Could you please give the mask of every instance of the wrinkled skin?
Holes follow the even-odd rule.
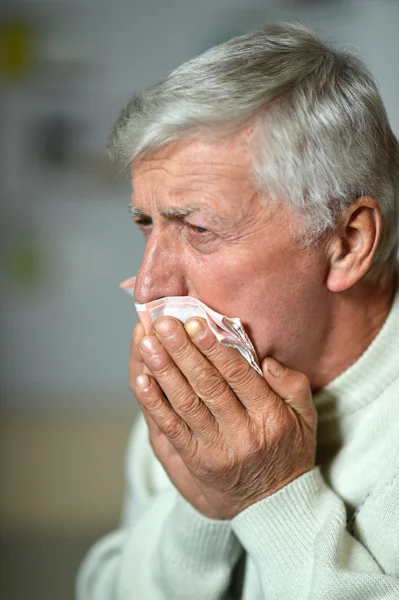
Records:
[[[132,204],[145,214],[137,220],[146,238],[146,249],[136,278],[135,297],[138,302],[145,303],[164,296],[192,296],[198,298],[216,311],[231,317],[238,316],[244,324],[260,359],[270,355],[284,364],[303,371],[320,353],[326,341],[329,324],[329,291],[325,285],[328,267],[325,243],[315,249],[301,250],[299,241],[294,238],[299,220],[286,205],[273,206],[255,190],[250,163],[250,143],[246,136],[212,142],[193,140],[175,142],[132,166],[133,189]],[[163,213],[170,210],[191,211],[183,217],[169,217]]]
[[[137,222],[146,237],[146,250],[136,279],[135,298],[142,304],[164,296],[185,295],[196,297],[220,313],[240,317],[256,348],[264,378],[253,371],[237,351],[220,345],[201,319],[200,332],[171,318],[160,319],[149,336],[138,323],[132,342],[129,369],[130,386],[144,410],[153,449],[177,489],[198,511],[211,518],[231,518],[250,505],[270,495],[315,465],[316,419],[309,380],[314,388],[323,386],[361,354],[383,322],[389,308],[384,295],[380,304],[368,289],[374,312],[358,300],[366,296],[357,283],[370,266],[380,232],[381,220],[375,202],[367,197],[351,207],[340,229],[306,250],[300,248],[297,234],[300,221],[285,203],[273,206],[255,190],[250,163],[251,139],[245,132],[223,140],[179,140],[132,164],[133,195],[131,201],[137,212]]]
[[[155,325],[156,335],[145,336],[141,323],[136,327],[131,360],[132,387],[145,412],[155,453],[163,464],[172,482],[195,508],[210,518],[231,518],[251,504],[267,496],[312,467],[314,463],[317,416],[312,401],[309,383],[305,375],[286,369],[272,359],[266,359],[262,366],[265,378],[255,372],[236,350],[222,345],[216,339],[204,320],[189,320],[184,327],[177,319],[166,318],[157,320]],[[142,375],[135,379],[134,373],[142,362],[154,376]],[[197,322],[200,330],[191,337],[187,333]]]

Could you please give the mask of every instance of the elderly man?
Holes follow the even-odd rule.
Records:
[[[362,63],[353,55],[328,48],[305,26],[272,26],[231,40],[182,65],[165,80],[135,96],[120,117],[108,144],[114,157],[130,164],[133,182],[132,213],[146,239],[146,250],[136,279],[135,296],[140,304],[171,296],[193,296],[227,317],[239,316],[255,348],[263,376],[250,366],[236,349],[219,343],[203,319],[191,318],[184,324],[169,316],[157,320],[149,333],[137,324],[131,346],[130,385],[143,409],[127,455],[128,487],[125,514],[121,529],[98,543],[87,556],[78,577],[79,600],[237,599],[254,600],[399,598],[399,295],[396,290],[399,177],[399,150],[374,82]]]

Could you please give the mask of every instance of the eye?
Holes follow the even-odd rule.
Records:
[[[139,217],[141,218],[136,218],[135,221],[136,224],[143,228],[147,227],[152,226],[152,219],[148,217]]]
[[[142,229],[152,226],[152,219],[143,213],[141,209],[136,208],[130,204],[128,206],[128,211],[129,215],[135,224],[136,224]]]
[[[208,253],[214,250],[216,241],[217,241],[218,237],[214,232],[205,227],[199,225],[195,225],[190,223],[186,223],[185,230],[186,239],[191,246],[196,250],[202,253]]]
[[[208,232],[208,229],[207,229],[203,227],[193,225],[189,224],[189,226],[190,230],[194,233],[200,234],[204,234]]]
[[[144,236],[145,240],[148,240],[152,231],[152,227],[153,223],[152,219],[149,217],[143,216],[139,216],[141,217],[136,217],[134,220],[135,223],[139,228]]]

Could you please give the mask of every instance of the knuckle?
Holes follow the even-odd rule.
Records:
[[[259,454],[259,453],[264,451],[265,446],[263,436],[257,431],[255,429],[249,428],[245,435],[241,441],[242,446],[241,450],[247,457]]]
[[[135,372],[142,368],[143,362],[143,360],[134,355],[130,355],[128,361],[128,365],[129,371]]]
[[[301,394],[301,395],[308,391],[310,387],[309,381],[306,375],[302,373],[298,373],[295,377],[291,385],[291,389],[292,393],[299,395]]]
[[[215,377],[208,381],[208,390],[205,390],[209,395],[215,398],[218,398],[224,395],[228,389],[228,387],[225,381],[218,377],[218,378]]]
[[[273,406],[273,409],[266,414],[264,413],[260,416],[259,420],[261,424],[261,429],[264,433],[269,444],[280,438],[283,432],[287,427],[286,411],[281,401],[277,401]]]
[[[220,345],[220,344],[215,336],[215,334],[209,329],[207,329],[205,333],[199,340],[199,341],[209,349],[215,348],[216,350]]]
[[[162,351],[156,353],[151,356],[150,364],[151,370],[155,376],[160,378],[169,376],[170,372],[172,369],[174,363],[168,355]]]
[[[183,341],[172,338],[168,342],[168,346],[169,350],[173,353],[174,358],[177,360],[184,358],[190,354],[190,347],[186,340]]]
[[[191,416],[195,415],[199,412],[200,408],[201,402],[196,394],[192,393],[192,394],[182,396],[181,398],[176,398],[174,403],[179,412],[180,413],[186,416]]]
[[[196,467],[196,475],[200,480],[207,481],[211,481],[216,479],[220,475],[220,471],[214,463],[210,460],[205,460],[199,463]]]
[[[202,395],[208,396],[212,396],[217,397],[223,394],[227,390],[227,385],[225,381],[219,376],[215,373],[207,369],[201,368],[197,368],[193,374],[193,381],[195,381],[195,385],[200,391]]]
[[[140,349],[139,344],[137,339],[133,338],[131,341],[130,346],[130,358],[133,360],[137,360],[140,356]]]
[[[142,397],[141,400],[149,412],[150,414],[159,413],[164,407],[164,400],[160,396],[154,395],[153,395],[146,397],[145,400]]]
[[[239,384],[248,384],[252,381],[254,372],[252,368],[247,363],[242,361],[235,359],[226,362],[224,366],[224,373],[227,380]]]
[[[205,365],[201,364],[198,364],[198,363],[192,367],[190,374],[190,379],[196,382],[196,383],[200,383],[211,376],[210,369],[203,366]]]
[[[201,350],[205,352],[210,359],[216,358],[222,352],[224,348],[212,332],[208,330],[205,335],[200,338],[197,343]]]
[[[162,426],[162,430],[167,437],[172,440],[179,438],[182,435],[183,429],[182,423],[179,417],[176,414],[176,418],[173,417],[166,420]]]
[[[136,385],[135,381],[137,376],[142,372],[142,369],[136,368],[135,369],[133,365],[129,367],[128,374],[128,383],[129,389],[133,392],[137,391],[136,390]]]

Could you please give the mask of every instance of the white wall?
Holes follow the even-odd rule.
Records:
[[[24,236],[25,226],[42,250],[46,276],[34,285],[26,285],[8,275],[2,295],[3,385],[7,391],[3,401],[5,408],[24,411],[46,410],[61,411],[76,408],[83,411],[115,411],[128,409],[132,400],[127,387],[127,361],[130,338],[135,318],[132,302],[118,288],[119,280],[136,273],[143,245],[127,215],[129,192],[128,181],[112,182],[97,166],[77,174],[73,169],[62,173],[42,171],[17,143],[14,156],[10,150],[3,162],[2,176],[8,183],[3,210],[5,246]],[[47,33],[42,40],[41,55],[50,57],[61,39],[65,64],[73,63],[74,57],[82,57],[91,67],[80,74],[66,75],[66,68],[56,76],[49,66],[51,85],[42,78],[33,78],[8,90],[2,105],[3,115],[8,115],[4,137],[18,143],[18,101],[23,111],[35,110],[44,103],[66,105],[90,127],[81,148],[97,160],[103,153],[105,138],[117,114],[135,90],[164,76],[175,66],[217,42],[270,21],[299,19],[319,27],[323,34],[361,51],[378,80],[395,131],[399,134],[399,82],[397,62],[399,55],[399,2],[384,0],[364,0],[323,3],[316,8],[312,2],[302,3],[253,0],[142,1],[119,3],[93,0],[82,4],[62,2],[29,5],[36,15],[45,15]]]

